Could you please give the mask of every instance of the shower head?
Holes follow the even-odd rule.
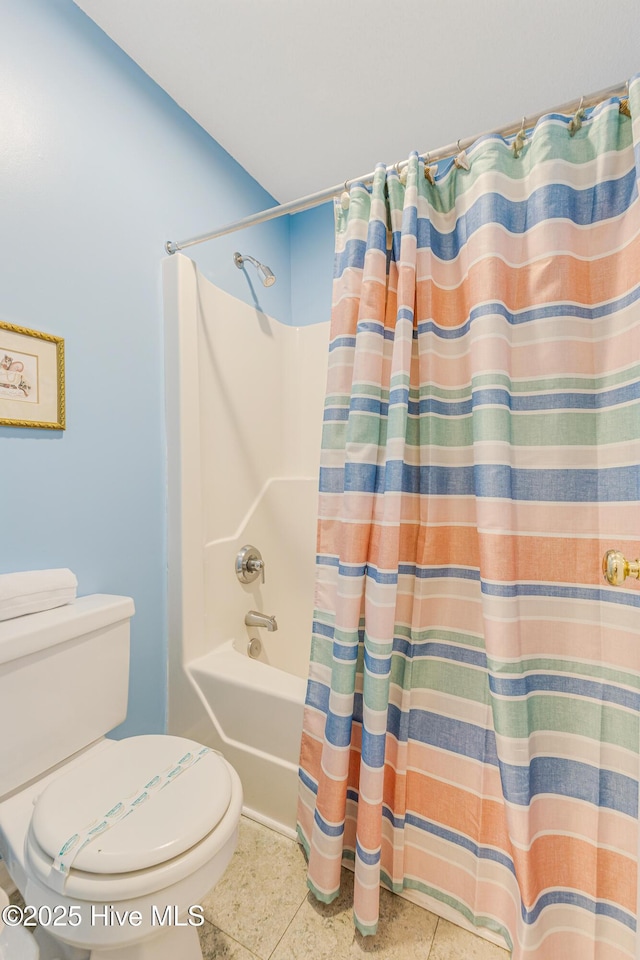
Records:
[[[276,282],[276,277],[269,267],[261,263],[254,258],[247,255],[243,256],[239,252],[235,252],[233,256],[234,262],[239,269],[242,269],[245,260],[251,262],[256,268],[263,284],[266,288],[272,285]]]

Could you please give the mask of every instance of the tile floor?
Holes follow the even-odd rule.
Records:
[[[330,905],[319,904],[306,887],[306,862],[299,844],[243,816],[238,846],[225,875],[213,892],[202,901],[206,921],[200,932],[204,960],[356,960],[372,954],[378,960],[509,960],[508,952],[403,899],[381,889],[381,922],[377,936],[364,938],[354,930],[351,905],[353,877],[349,870],[344,870],[341,896]],[[17,893],[11,901],[22,902]]]
[[[345,869],[341,896],[330,905],[319,904],[306,887],[306,861],[298,844],[253,821],[243,818],[237,850],[221,882],[202,903],[207,921],[201,931],[204,960],[353,960],[372,954],[379,960],[509,960],[507,952],[387,891],[381,890],[381,922],[377,936],[364,938],[353,929],[351,901],[353,880],[351,872]]]

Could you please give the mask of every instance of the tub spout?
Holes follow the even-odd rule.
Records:
[[[265,627],[267,631],[272,632],[278,629],[278,627],[275,615],[269,616],[263,614],[257,611],[252,610],[247,613],[244,620],[246,626]]]

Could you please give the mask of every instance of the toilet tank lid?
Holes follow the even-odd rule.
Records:
[[[29,614],[0,622],[0,665],[52,646],[132,617],[135,611],[133,598],[111,595],[97,594],[79,598],[65,605],[45,611]]]

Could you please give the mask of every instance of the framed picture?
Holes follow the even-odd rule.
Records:
[[[63,338],[0,321],[0,425],[11,426],[56,429],[65,429],[64,354],[64,342]]]

